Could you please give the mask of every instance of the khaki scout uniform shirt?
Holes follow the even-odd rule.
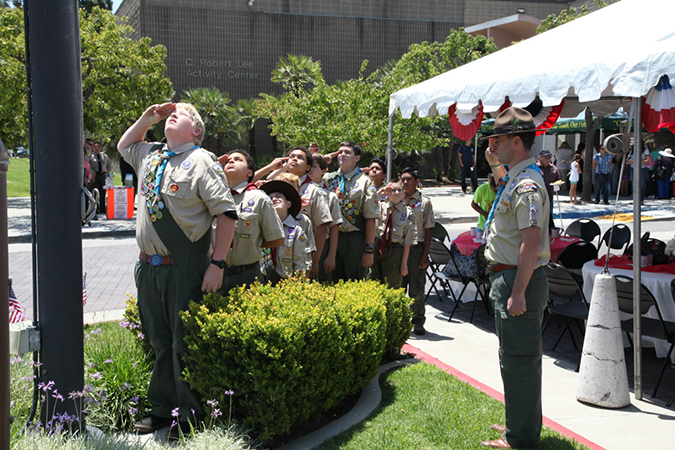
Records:
[[[371,180],[356,166],[353,170],[345,174],[345,192],[340,192],[340,176],[344,174],[341,169],[324,176],[324,181],[330,191],[335,192],[338,198],[339,203],[344,222],[339,227],[339,231],[344,232],[348,232],[361,231],[354,225],[357,217],[361,215],[365,219],[377,219],[379,212],[376,202],[376,190]]]
[[[543,179],[538,169],[526,168],[534,163],[534,159],[530,158],[513,167],[508,171],[509,178],[497,205],[493,218],[490,224],[485,255],[488,261],[494,264],[502,264],[517,265],[522,237],[520,231],[527,228],[535,227],[540,229],[540,244],[537,259],[536,268],[547,264],[550,258],[550,243],[548,228],[550,210],[548,196]]]
[[[263,241],[273,241],[284,237],[283,227],[270,198],[265,192],[257,189],[243,192],[248,183],[244,182],[232,188],[238,217],[236,224],[232,247],[228,253],[226,260],[227,266],[239,266],[252,264],[261,259],[261,252],[260,247]]]
[[[296,221],[303,230],[306,235],[308,239],[308,246],[312,252],[317,250],[315,243],[315,238],[311,222],[308,216],[301,212],[295,218]]]
[[[329,226],[326,238],[329,239],[330,237],[330,228],[336,225],[341,225],[344,221],[337,196],[335,192],[329,191],[324,185],[324,188],[328,194],[327,196],[330,213],[331,213],[332,221]]]
[[[332,218],[328,203],[328,193],[325,189],[321,188],[311,181],[304,183],[307,178],[307,175],[300,178],[301,184],[299,191],[301,197],[302,207],[301,211],[308,216],[312,224],[314,234],[318,226],[325,224],[330,224]]]
[[[393,218],[391,226],[391,242],[403,245],[401,246],[415,245],[417,241],[416,219],[410,208],[405,205],[403,200],[394,206],[387,200],[379,202],[379,216],[377,220],[377,227],[376,236],[381,239],[384,239],[384,233],[390,210],[393,206],[392,214]]]
[[[210,230],[216,215],[235,210],[235,204],[221,166],[213,154],[201,148],[194,149],[195,143],[187,143],[171,150],[177,154],[168,159],[162,179],[160,195],[166,206],[162,211],[169,211],[176,222],[193,243]],[[169,256],[169,252],[155,231],[146,203],[145,196],[138,191],[136,237],[140,250],[149,255]],[[155,144],[139,143],[133,144],[122,152],[124,159],[133,167],[141,180],[145,177],[144,170],[146,159]],[[164,149],[168,148],[165,144]]]
[[[308,238],[296,220],[292,217],[289,214],[283,222],[285,235],[284,244],[277,248],[276,268],[275,269],[280,276],[287,278],[296,272],[302,272],[310,270],[312,265],[311,254]]]
[[[425,239],[425,229],[433,229],[435,226],[435,219],[432,205],[430,199],[424,195],[421,191],[417,190],[411,195],[405,197],[405,202],[406,206],[410,207],[416,219],[417,238],[419,243],[424,243]]]

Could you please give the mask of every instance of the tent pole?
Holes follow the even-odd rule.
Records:
[[[395,112],[389,116],[388,138],[387,153],[387,184],[391,180],[392,174],[392,166],[393,160],[392,156],[393,146],[393,134],[394,118]]]
[[[633,183],[633,204],[634,208],[633,223],[634,234],[633,253],[633,269],[634,273],[633,294],[634,336],[634,384],[635,398],[642,401],[642,353],[640,299],[641,295],[641,202],[641,162],[642,145],[641,134],[642,124],[641,113],[642,97],[633,99],[633,105],[635,113],[634,129],[633,170],[633,179],[637,181]]]

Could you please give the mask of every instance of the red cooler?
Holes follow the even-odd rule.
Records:
[[[107,195],[106,199],[107,205],[107,219],[130,219],[133,217],[134,209],[134,191],[133,187],[115,187],[107,189]]]

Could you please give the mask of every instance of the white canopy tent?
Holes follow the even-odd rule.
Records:
[[[455,103],[459,113],[472,114],[481,102],[485,113],[498,111],[508,97],[514,106],[525,107],[538,96],[545,107],[555,106],[566,101],[560,117],[574,117],[587,106],[598,116],[610,115],[622,106],[627,111],[632,100],[636,115],[636,122],[640,124],[640,109],[642,99],[664,74],[675,81],[675,0],[623,0],[605,8],[418,84],[396,92],[390,96],[389,117],[389,141],[388,156],[392,155],[393,123],[396,111],[400,110],[403,118],[410,118],[413,113],[421,117],[447,114],[448,108]],[[635,395],[639,400],[642,396],[640,339],[635,339]],[[634,202],[634,236],[640,236],[640,202]],[[639,299],[641,269],[637,264],[634,269],[635,298]],[[634,309],[636,335],[640,335],[639,300]],[[633,185],[633,198],[640,198],[640,182]],[[640,164],[634,164],[634,179],[640,180]],[[640,239],[635,239],[634,254],[640,255]],[[639,132],[636,136],[635,148],[642,148]]]

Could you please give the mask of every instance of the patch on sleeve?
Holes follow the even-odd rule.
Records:
[[[369,188],[370,191],[372,192],[376,192],[377,190],[375,186],[371,184]]]
[[[525,193],[532,192],[537,192],[538,190],[537,185],[533,183],[524,183],[516,188],[516,193],[520,195]]]
[[[530,217],[531,219],[535,219],[537,216],[539,212],[537,207],[532,203],[531,203],[529,208],[530,212]]]
[[[266,197],[265,199],[266,203],[271,204],[269,205],[273,205],[273,202],[270,197]]]
[[[223,172],[223,168],[218,162],[214,163],[212,167],[213,167],[214,171],[222,173]]]
[[[327,191],[322,188],[318,190],[318,193],[321,195],[327,195]]]

